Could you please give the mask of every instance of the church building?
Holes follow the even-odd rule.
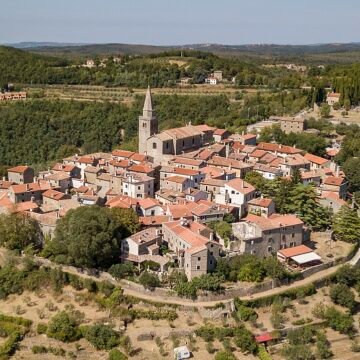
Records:
[[[200,125],[194,126],[190,123],[183,127],[165,130],[160,133],[158,131],[158,123],[155,111],[153,108],[152,97],[150,87],[148,87],[145,99],[142,116],[139,116],[139,153],[153,157],[155,163],[160,163],[163,157],[167,155],[180,155],[185,152],[189,152],[213,142],[213,134],[216,129],[205,125]]]

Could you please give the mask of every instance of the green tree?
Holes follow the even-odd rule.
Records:
[[[299,184],[293,187],[288,195],[288,202],[286,208],[287,212],[296,214],[303,220],[305,224],[312,228],[317,229],[324,229],[330,225],[330,215],[329,210],[325,208],[318,204],[315,190],[312,185],[307,185]]]
[[[360,158],[354,157],[350,158],[349,158],[344,162],[343,167],[343,171],[344,171],[349,182],[349,187],[350,191],[357,192],[355,191],[360,191]],[[360,152],[360,147],[359,150]]]
[[[117,230],[120,234],[122,238],[128,237],[130,235],[138,231],[139,231],[140,227],[139,220],[137,215],[133,209],[115,208],[117,207],[110,209],[110,213],[112,217],[115,221],[117,225]]]
[[[239,327],[236,333],[236,335],[234,341],[237,347],[238,346],[242,352],[255,353],[257,350],[257,344],[254,337],[252,333],[244,327]]]
[[[107,325],[97,324],[86,328],[83,333],[85,338],[98,350],[109,350],[113,348],[119,344],[119,334]]]
[[[75,321],[71,318],[67,312],[61,311],[53,317],[50,321],[48,325],[47,332],[47,336],[63,342],[68,342],[76,340],[78,337],[77,326]]]
[[[146,271],[145,271],[140,275],[139,280],[140,284],[144,286],[144,288],[149,289],[153,289],[160,286],[160,281],[158,277],[157,276]]]
[[[320,113],[321,117],[326,118],[328,118],[330,116],[331,108],[328,104],[325,103],[321,105],[320,109]]]
[[[325,334],[322,330],[317,333],[316,340],[317,356],[321,359],[328,359],[332,357],[333,355],[332,351],[330,349],[330,343],[327,339]]]
[[[295,168],[291,176],[291,181],[293,185],[296,185],[302,182],[302,179],[300,170],[297,168]]]
[[[33,219],[21,213],[12,213],[8,214],[0,214],[0,245],[5,247],[11,250],[24,250],[27,246],[32,245],[36,247],[40,246],[41,239],[40,238],[40,233],[38,223]]]
[[[86,267],[90,268],[99,267],[106,268],[118,260],[120,249],[119,245],[120,237],[118,231],[118,223],[113,218],[109,209],[96,206],[84,206],[68,212],[65,217],[61,218],[58,222],[55,231],[55,236],[53,240],[47,243],[44,253],[45,256],[51,256],[57,261],[81,267]]]
[[[354,309],[356,304],[355,297],[354,293],[352,291],[347,285],[343,284],[334,284],[330,289],[330,297],[334,303],[346,307],[351,311]]]
[[[122,279],[133,275],[136,271],[136,269],[132,262],[124,262],[126,263],[119,264],[115,264],[110,267],[108,271],[109,273],[117,279]]]
[[[262,191],[264,187],[267,180],[259,173],[254,171],[249,171],[251,172],[247,172],[244,179],[247,182],[254,186],[257,190]]]
[[[306,345],[288,345],[284,347],[282,351],[282,355],[288,360],[314,360],[315,358],[310,347]]]
[[[360,219],[355,209],[351,209],[347,206],[343,206],[338,213],[334,216],[333,223],[333,227],[334,235],[339,239],[348,242],[353,243],[357,243],[360,238]]]

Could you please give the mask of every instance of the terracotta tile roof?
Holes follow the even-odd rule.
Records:
[[[239,178],[235,178],[227,182],[226,185],[230,187],[243,194],[248,194],[255,191],[255,188],[250,184]]]
[[[53,174],[48,175],[44,178],[47,180],[49,180],[58,181],[71,179],[71,176],[67,173],[63,171],[58,171]]]
[[[273,205],[273,200],[268,198],[256,198],[249,201],[248,204],[254,205],[262,207],[269,207],[272,203]]]
[[[30,169],[30,167],[28,166],[15,166],[17,167],[10,168],[6,171],[10,172],[23,174],[26,170]]]
[[[109,173],[104,173],[106,172],[102,173],[99,175],[97,177],[98,180],[110,182],[112,177]]]
[[[195,159],[191,159],[183,157],[177,157],[172,160],[171,161],[171,162],[181,164],[195,166],[199,166],[199,167],[204,164],[204,161]]]
[[[327,185],[331,185],[338,186],[342,185],[345,181],[345,179],[341,177],[329,176],[324,180],[324,184]]]
[[[129,158],[135,154],[134,152],[118,149],[113,151],[112,152],[112,156],[117,157]]]
[[[330,93],[326,96],[329,97],[340,98],[341,94],[339,93]]]
[[[301,178],[304,180],[316,178],[320,178],[321,176],[321,174],[317,171],[306,171],[301,173]]]
[[[285,257],[287,258],[304,254],[309,253],[314,251],[310,248],[304,245],[301,245],[297,246],[279,250],[278,253],[279,253]]]
[[[337,155],[338,154],[340,150],[338,149],[332,148],[334,149],[327,149],[326,152],[328,156],[333,157]]]
[[[148,174],[153,172],[154,170],[151,166],[143,164],[133,164],[135,165],[131,165],[128,169],[128,171],[132,172],[136,172]]]
[[[207,160],[209,159],[216,154],[216,152],[206,149],[202,150],[196,155],[197,160],[198,159],[203,160]]]
[[[304,158],[311,162],[319,165],[323,165],[328,162],[329,162],[329,160],[309,153],[306,153],[304,156]]]
[[[179,168],[176,167],[173,169],[175,174],[178,174],[188,176],[192,176],[199,175],[200,173],[200,171],[191,169]]]
[[[150,227],[131,235],[129,238],[139,245],[141,244],[145,244],[153,241],[158,238],[160,236],[157,229],[155,228]]]
[[[244,221],[257,224],[262,230],[278,229],[282,227],[293,226],[297,225],[301,225],[304,223],[294,215],[284,215],[274,214],[267,218],[266,218],[252,214],[248,214],[244,219]]]
[[[239,141],[235,141],[232,146],[232,148],[237,150],[242,151],[243,148],[244,150],[245,145],[241,144]]]
[[[253,139],[257,137],[255,134],[254,134],[248,133],[250,134],[245,134],[240,136],[245,140]]]
[[[268,164],[277,159],[277,158],[278,157],[273,154],[266,152],[268,153],[264,154],[259,161],[262,163],[266,163]]]
[[[148,158],[148,156],[143,154],[135,153],[134,154],[130,156],[130,159],[134,161],[141,162],[143,162],[147,160]]]
[[[58,201],[64,199],[68,198],[70,197],[66,194],[55,190],[49,189],[43,193],[43,197],[45,197],[53,199]]]
[[[200,170],[202,174],[205,174],[206,178],[216,178],[224,176],[225,172],[224,170],[220,170],[219,168],[208,166],[201,168],[201,170]]]
[[[87,166],[84,170],[84,172],[97,174],[97,173],[101,171],[101,169],[93,166]]]
[[[123,160],[119,161],[115,160],[112,160],[108,163],[111,165],[115,167],[124,168],[128,168],[131,164],[132,163],[128,160]]]
[[[280,153],[293,154],[301,153],[303,151],[300,149],[298,149],[294,147],[278,144],[261,142],[257,146],[258,149],[274,152],[276,151]]]
[[[162,133],[167,135],[175,139],[181,139],[190,137],[195,136],[201,136],[203,133],[203,131],[199,130],[194,126],[190,125],[187,125],[187,126],[165,130]]]
[[[174,176],[168,177],[163,180],[167,181],[177,183],[183,184],[187,182],[188,180],[188,178],[182,176],[176,175]]]
[[[37,204],[36,203],[31,201],[29,201],[25,202],[17,203],[15,207],[15,211],[18,212],[32,211],[37,209],[39,208]]]
[[[9,189],[13,191],[16,194],[24,193],[29,192],[35,192],[44,191],[51,188],[52,187],[48,184],[41,182],[42,183],[37,182],[36,183],[24,184],[12,185]]]
[[[248,155],[251,157],[261,158],[266,154],[268,153],[264,150],[257,149],[250,154]]]
[[[192,212],[191,211],[187,205],[179,205],[177,204],[173,205],[171,204],[167,206],[167,210],[166,213],[167,215],[171,215],[174,220],[175,220],[183,218],[192,218],[193,216]]]
[[[139,199],[138,202],[140,206],[141,207],[145,209],[149,209],[156,206],[160,206],[160,204],[157,199],[151,198],[147,198],[143,199]]]
[[[202,185],[206,185],[220,187],[224,187],[227,182],[226,180],[217,179],[207,178],[201,182]]]
[[[159,215],[157,216],[153,216],[139,217],[139,221],[142,225],[147,226],[149,226],[154,225],[152,226],[158,225],[162,225],[162,224],[171,220],[171,217],[167,215]]]
[[[115,207],[124,208],[132,208],[136,207],[137,203],[138,203],[137,199],[128,196],[122,195],[118,195],[111,199],[106,202],[105,206],[107,206],[111,208]]]
[[[13,182],[9,181],[5,181],[1,180],[0,183],[0,190],[6,190],[10,188],[10,186],[14,184]]]
[[[206,132],[210,131],[212,132],[216,130],[216,128],[215,127],[211,127],[206,124],[202,124],[200,125],[196,125],[193,127],[202,132]]]
[[[250,168],[253,166],[237,160],[226,158],[218,156],[214,156],[211,160],[208,161],[208,165],[219,166],[232,167],[237,169]]]
[[[348,205],[348,203],[339,197],[338,193],[330,191],[322,191],[321,195],[318,197],[324,199],[329,199],[336,202],[342,206],[344,205]]]
[[[77,159],[77,162],[85,164],[93,164],[95,163],[95,159],[92,157],[86,156],[82,156]]]
[[[214,135],[218,135],[221,136],[229,132],[227,131],[229,130],[223,129],[217,129],[214,131]]]
[[[52,169],[54,171],[60,171],[69,172],[73,171],[76,167],[75,165],[69,164],[65,165],[65,164],[58,163],[54,165]]]

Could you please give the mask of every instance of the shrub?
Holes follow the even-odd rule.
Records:
[[[160,281],[158,277],[146,271],[145,271],[140,275],[139,280],[140,284],[144,286],[144,288],[152,290],[153,289],[160,286]]]
[[[96,349],[101,350],[109,350],[113,348],[119,344],[119,334],[110,327],[106,325],[97,324],[99,325],[95,325],[88,327],[84,328],[83,335]]]
[[[76,322],[71,318],[67,312],[61,311],[52,318],[48,325],[47,332],[47,336],[65,342],[75,341],[78,337]]]
[[[239,305],[238,307],[237,305],[237,313],[236,313],[239,320],[246,321],[254,321],[256,320],[258,316],[256,312],[256,311],[249,307],[247,307],[243,305]]]
[[[343,284],[339,284],[333,285],[330,289],[330,297],[333,302],[342,306],[346,307],[351,311],[353,310],[356,304],[355,297],[354,293],[352,291],[347,285]]]
[[[37,326],[37,333],[40,334],[45,334],[47,332],[47,328],[48,328],[46,324],[42,323],[39,323]]]
[[[48,351],[47,347],[40,345],[33,345],[31,349],[33,354],[43,354],[48,352]]]
[[[128,357],[121,352],[120,350],[116,349],[112,349],[109,353],[109,360],[128,360]]]
[[[21,339],[21,335],[20,332],[16,331],[17,332],[12,333],[7,339],[0,347],[0,359],[7,359],[16,351],[18,344],[18,343]]]
[[[258,354],[257,354],[260,360],[272,360],[271,356],[270,355],[267,351],[264,345],[259,345],[258,348]]]
[[[314,333],[315,333],[314,329],[310,326],[306,326],[301,328],[300,328],[289,331],[287,338],[288,338],[290,345],[298,345],[307,344],[313,341]]]
[[[135,273],[135,269],[134,265],[130,262],[126,262],[122,264],[115,264],[110,267],[108,271],[113,277],[119,280],[120,279],[122,279],[132,275]]]
[[[316,345],[317,349],[317,354],[320,359],[328,359],[332,357],[333,355],[332,351],[330,349],[330,342],[328,341],[324,332],[318,332],[317,337]]]

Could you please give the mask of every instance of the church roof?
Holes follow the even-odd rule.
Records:
[[[145,111],[152,112],[153,110],[152,98],[150,86],[148,86],[145,99],[143,110]]]

